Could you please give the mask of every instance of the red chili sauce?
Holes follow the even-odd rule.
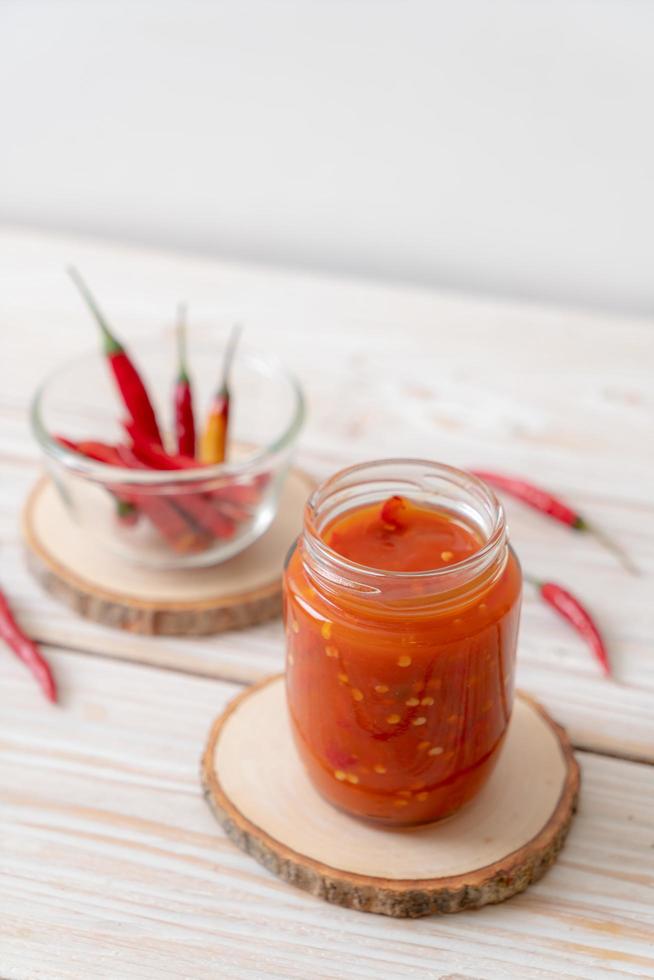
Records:
[[[448,816],[472,798],[485,782],[497,760],[511,714],[515,654],[522,578],[515,554],[506,547],[496,568],[431,600],[430,576],[402,579],[403,599],[381,585],[379,598],[360,598],[345,589],[322,590],[307,572],[301,541],[290,559],[285,576],[285,616],[287,635],[287,690],[292,726],[299,753],[314,785],[332,804],[354,815],[391,824],[422,823]],[[341,514],[321,531],[322,542],[351,562],[390,573],[430,573],[455,566],[479,552],[485,546],[477,530],[457,516],[398,496],[384,502],[358,507]]]

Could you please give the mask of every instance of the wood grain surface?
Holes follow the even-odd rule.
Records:
[[[306,499],[313,488],[313,481],[294,467],[289,473],[282,491],[276,516],[268,530],[248,548],[221,565],[173,570],[162,570],[139,567],[122,556],[98,548],[97,542],[71,516],[52,481],[45,478],[37,481],[27,498],[22,513],[22,532],[28,568],[43,588],[84,618],[134,634],[152,636],[204,636],[249,627],[280,616],[282,605],[282,566],[289,549],[301,528]]]
[[[0,917],[0,976],[10,978],[144,977],[433,978],[649,976],[653,974],[654,778],[654,763],[654,469],[650,439],[654,430],[654,325],[649,321],[493,302],[446,293],[287,272],[23,231],[0,232],[0,337],[4,375],[0,395],[0,579],[26,628],[46,642],[62,683],[63,705],[50,709],[20,664],[0,650],[0,795],[2,806]],[[507,500],[511,535],[524,566],[534,574],[559,580],[580,595],[597,614],[615,665],[615,682],[603,681],[583,642],[527,591],[525,598],[517,678],[571,734],[584,774],[580,809],[561,860],[541,882],[509,904],[441,920],[391,921],[335,908],[290,889],[233,848],[212,820],[201,797],[196,766],[211,719],[241,686],[282,668],[282,632],[277,622],[210,639],[136,638],[80,619],[45,595],[25,570],[19,536],[20,508],[41,467],[26,419],[30,397],[41,378],[64,358],[94,345],[93,327],[62,271],[68,262],[76,262],[103,298],[124,338],[162,330],[181,295],[193,305],[195,330],[211,332],[216,313],[244,321],[254,346],[272,346],[299,376],[308,394],[309,415],[297,462],[317,478],[351,462],[387,455],[413,455],[525,474],[553,488],[627,545],[643,574],[631,578],[597,545]]]
[[[217,826],[202,797],[198,776],[199,754],[215,715],[238,690],[230,683],[48,649],[62,689],[61,707],[47,706],[17,663],[0,657],[0,681],[3,693],[0,769],[2,811],[0,915],[0,975],[4,977],[109,978],[214,977],[408,978],[459,975],[474,977],[648,976],[654,971],[652,892],[654,885],[654,781],[652,767],[579,752],[583,789],[579,810],[561,858],[539,883],[507,904],[451,917],[402,922],[333,907],[285,885],[235,848]]]

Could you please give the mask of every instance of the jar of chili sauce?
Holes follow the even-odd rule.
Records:
[[[441,464],[418,460],[385,460],[351,467],[336,474],[313,493],[306,507],[303,531],[289,557],[285,571],[284,612],[287,641],[286,682],[291,723],[298,752],[316,789],[332,804],[355,816],[392,825],[420,824],[451,815],[481,789],[497,761],[512,711],[515,657],[522,583],[520,566],[509,544],[503,509],[488,486],[470,474]]]

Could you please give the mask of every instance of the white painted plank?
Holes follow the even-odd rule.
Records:
[[[540,883],[505,905],[441,919],[395,921],[331,907],[281,883],[232,846],[214,822],[202,798],[198,780],[198,756],[211,719],[236,689],[227,683],[62,652],[48,651],[62,685],[62,706],[47,706],[18,663],[0,656],[0,681],[4,693],[0,733],[0,798],[2,809],[0,916],[0,975],[12,978],[164,978],[265,977],[360,980],[412,980],[419,977],[535,978],[645,976],[654,972],[652,893],[654,886],[654,768],[582,753],[583,785],[580,811],[561,859]]]

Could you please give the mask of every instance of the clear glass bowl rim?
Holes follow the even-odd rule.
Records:
[[[199,466],[181,470],[137,470],[119,467],[93,460],[57,442],[51,435],[43,419],[42,402],[48,388],[62,373],[88,360],[102,358],[102,352],[91,350],[64,361],[48,374],[35,391],[31,402],[29,415],[32,433],[44,453],[61,464],[64,468],[102,483],[119,481],[121,485],[151,486],[187,483],[223,478],[239,478],[259,469],[268,461],[293,444],[303,425],[306,413],[306,403],[302,389],[296,377],[277,356],[268,354],[256,348],[246,346],[241,349],[241,356],[246,360],[263,363],[268,370],[284,378],[290,386],[294,403],[289,423],[275,440],[241,461]],[[140,337],[138,342],[156,341],[158,336]]]

